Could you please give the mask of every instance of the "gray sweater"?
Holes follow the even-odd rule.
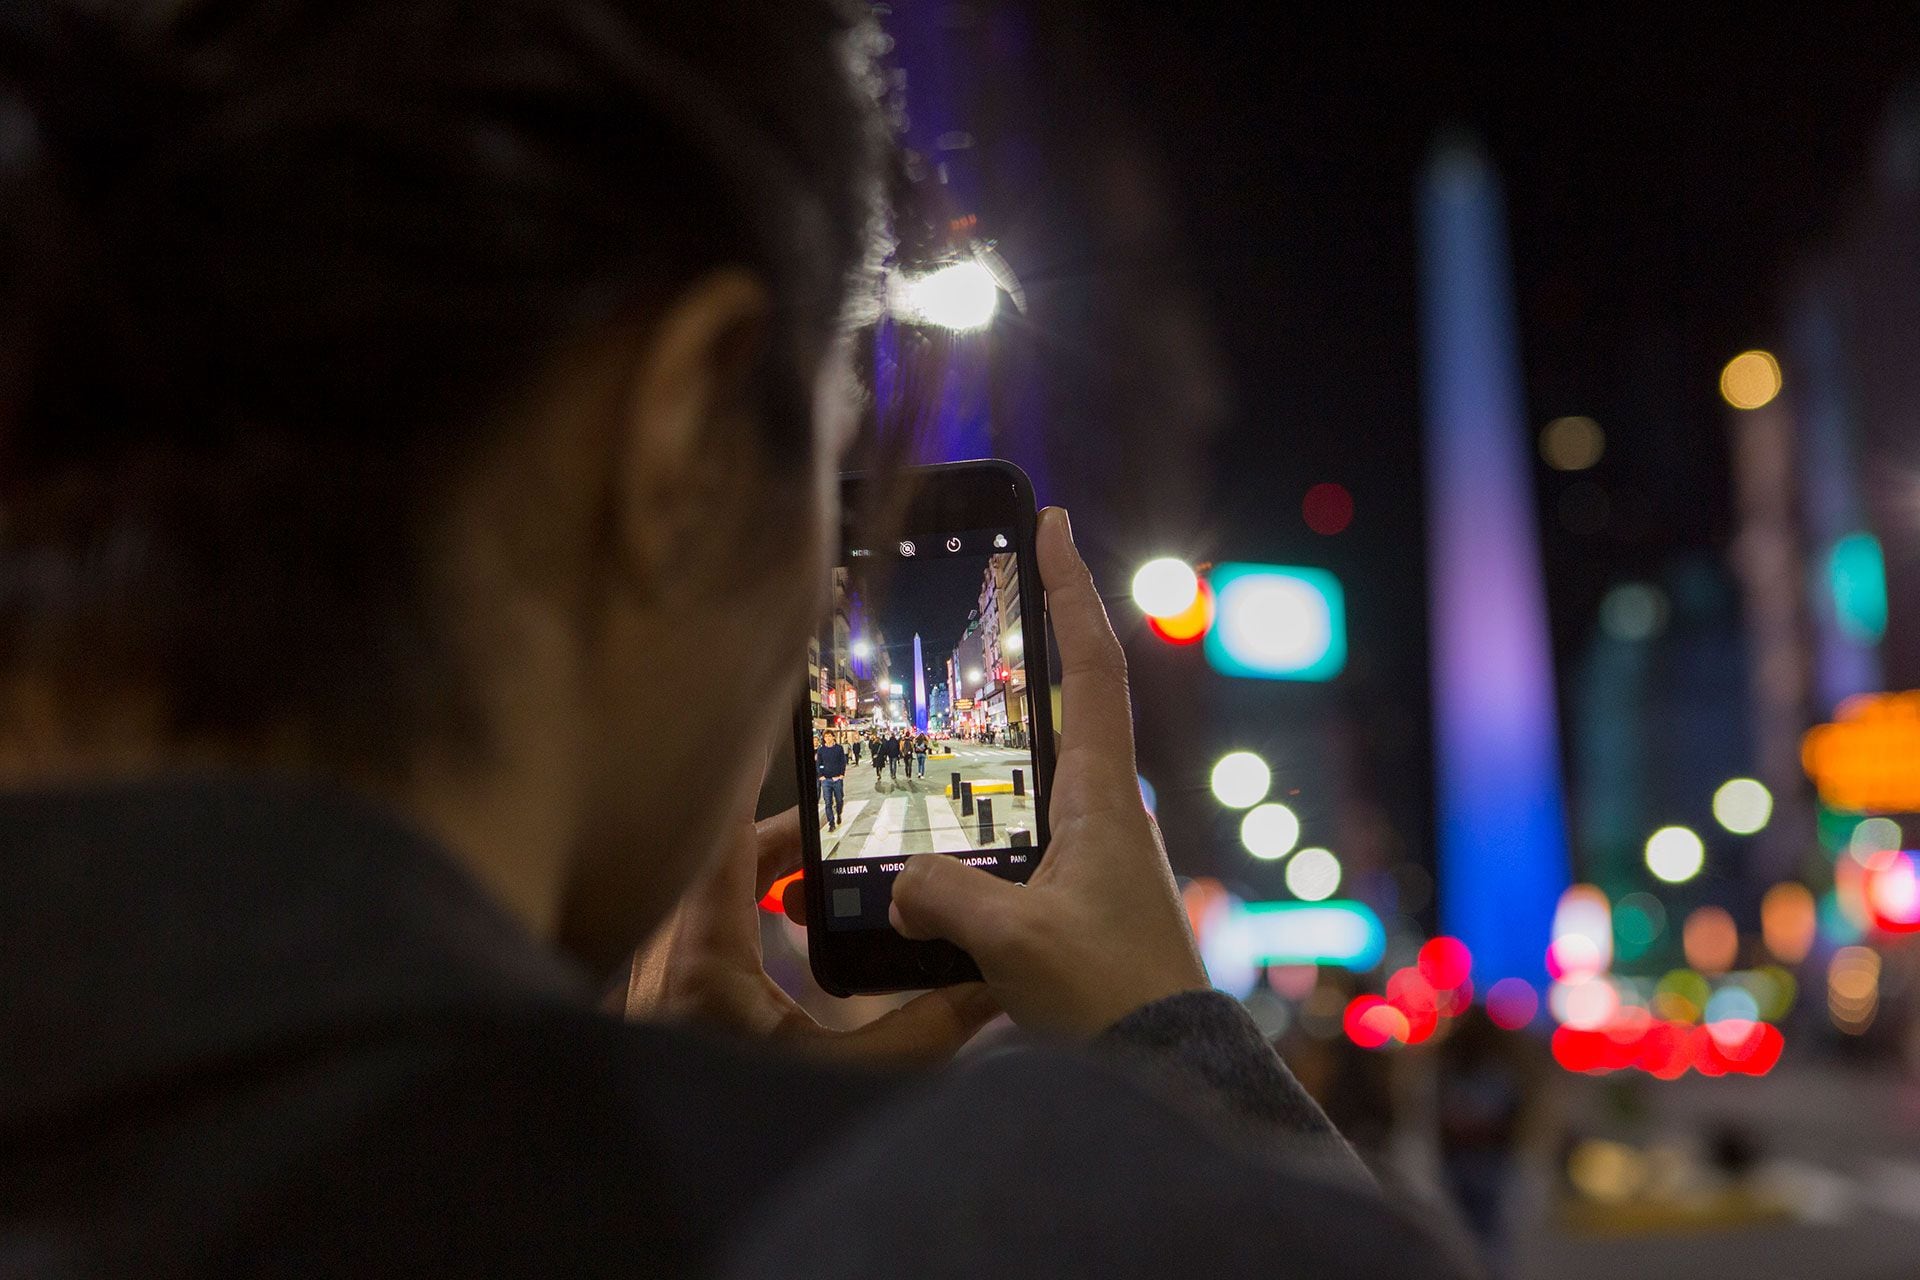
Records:
[[[941,1073],[881,1073],[793,1060],[770,1049],[603,1017],[587,977],[522,931],[444,851],[390,816],[340,794],[280,780],[177,781],[0,796],[0,1011],[0,1276],[432,1275],[1033,1276],[1459,1276],[1466,1268],[1381,1195],[1235,1002],[1206,992],[1143,1007],[1084,1050],[1017,1048],[974,1054]]]

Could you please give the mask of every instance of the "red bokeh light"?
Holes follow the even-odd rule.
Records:
[[[1471,954],[1469,948],[1459,939],[1447,936],[1439,936],[1428,941],[1419,951],[1417,965],[1420,973],[1436,991],[1450,991],[1467,983],[1471,969]]]
[[[1149,627],[1157,636],[1169,643],[1181,645],[1195,643],[1204,637],[1214,621],[1214,598],[1210,586],[1202,578],[1193,603],[1180,613],[1163,616],[1149,615],[1146,620]]]
[[[1388,1003],[1403,1015],[1407,1024],[1405,1043],[1420,1044],[1434,1033],[1439,1019],[1438,1005],[1433,985],[1415,968],[1401,968],[1390,977],[1386,989]]]
[[[1312,531],[1327,536],[1339,534],[1349,527],[1354,517],[1354,501],[1349,491],[1340,484],[1328,482],[1314,485],[1307,491],[1302,503],[1303,518]]]
[[[1767,1074],[1777,1062],[1784,1047],[1784,1037],[1777,1027],[1763,1022],[1727,1020],[1702,1027],[1648,1017],[1644,1010],[1634,1010],[1601,1030],[1584,1030],[1563,1026],[1555,1030],[1551,1047],[1555,1061],[1568,1070],[1596,1074],[1634,1068],[1664,1080],[1676,1080],[1691,1068],[1710,1078],[1738,1074],[1757,1076]]]
[[[1406,1041],[1410,1025],[1405,1015],[1379,996],[1363,995],[1354,998],[1347,1007],[1343,1020],[1344,1029],[1349,1038],[1362,1048],[1378,1049],[1395,1040]]]
[[[1885,932],[1898,934],[1920,932],[1920,868],[1916,867],[1914,854],[1905,852],[1894,852],[1875,859],[1864,871],[1861,882],[1862,896],[1875,927]]]
[[[1495,982],[1488,991],[1486,1006],[1489,1017],[1499,1027],[1509,1030],[1516,1030],[1529,1024],[1537,1014],[1539,1003],[1537,992],[1525,980],[1517,977],[1507,977]]]

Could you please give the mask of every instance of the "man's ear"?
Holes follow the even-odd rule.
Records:
[[[723,270],[704,277],[680,293],[651,327],[623,408],[614,460],[619,551],[634,582],[657,583],[703,519],[703,508],[714,498],[717,477],[750,457],[742,432],[751,429],[756,381],[766,339],[772,300],[762,282],[742,270]]]

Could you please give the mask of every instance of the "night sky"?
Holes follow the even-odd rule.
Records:
[[[968,614],[975,610],[987,559],[964,555],[952,558],[942,557],[917,559],[893,574],[877,600],[869,596],[868,609],[886,635],[894,671],[901,674],[911,669],[911,639],[917,631],[922,637],[928,691],[945,680],[945,662],[965,630]]]
[[[1535,426],[1564,413],[1595,416],[1608,434],[1608,454],[1594,474],[1612,513],[1602,531],[1575,535],[1555,518],[1559,497],[1580,479],[1538,469],[1556,639],[1564,654],[1588,636],[1599,597],[1617,578],[1648,573],[1679,550],[1723,547],[1731,515],[1717,369],[1735,351],[1768,342],[1791,269],[1840,220],[1867,177],[1877,130],[1893,91],[1920,66],[1920,24],[1910,3],[1642,10],[1613,6],[1311,6],[1172,6],[1122,0],[1090,10],[1096,40],[1179,194],[1180,259],[1201,290],[1235,401],[1213,468],[1218,510],[1235,533],[1277,556],[1328,551],[1298,520],[1299,494],[1317,480],[1340,480],[1355,491],[1359,518],[1337,554],[1359,568],[1390,562],[1421,543],[1418,372],[1413,201],[1419,169],[1437,131],[1459,125],[1480,136],[1505,179],[1529,410]]]

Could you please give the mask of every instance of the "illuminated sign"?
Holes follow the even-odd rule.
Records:
[[[973,709],[975,704],[973,699],[961,698],[954,700],[953,707],[955,710],[964,711]]]
[[[1385,950],[1384,928],[1375,913],[1363,903],[1348,900],[1317,903],[1273,901],[1243,903],[1228,927],[1237,931],[1248,958],[1261,965],[1323,964],[1364,971],[1378,964]]]
[[[1903,813],[1920,811],[1920,690],[1901,693],[1868,694],[1849,699],[1839,707],[1833,723],[1817,726],[1806,734],[1802,743],[1802,764],[1829,808],[1848,813]]]

